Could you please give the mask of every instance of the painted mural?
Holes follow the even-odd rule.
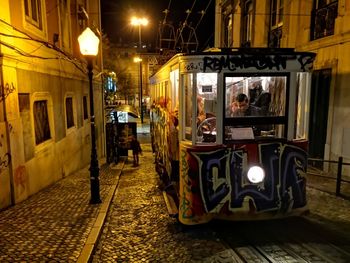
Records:
[[[303,148],[295,145],[273,142],[274,143],[248,144],[233,148],[227,147],[209,146],[204,152],[202,148],[181,145],[180,176],[180,193],[179,220],[185,224],[191,224],[206,223],[214,217],[233,220],[264,218],[267,212],[269,218],[287,215],[295,210],[306,210],[306,178],[307,154]],[[247,169],[254,164],[258,164],[264,168],[266,175],[265,179],[261,184],[251,184],[246,177]]]

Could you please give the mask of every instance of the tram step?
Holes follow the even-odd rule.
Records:
[[[163,191],[163,195],[166,205],[169,215],[169,216],[173,217],[177,217],[178,213],[178,208],[175,201],[172,196],[165,191]]]

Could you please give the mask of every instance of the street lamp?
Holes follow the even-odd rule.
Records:
[[[93,59],[98,55],[99,38],[95,34],[88,26],[78,38],[79,45],[80,47],[80,51],[87,61],[87,65],[89,82],[90,103],[91,133],[91,159],[89,171],[90,171],[90,181],[91,195],[90,204],[96,204],[101,203],[100,195],[99,174],[99,167],[98,163],[96,147],[95,130],[94,102],[93,95],[93,86],[92,82],[93,74]]]
[[[148,20],[149,19],[145,18],[132,17],[131,20],[131,25],[136,26],[138,26],[139,42],[139,51],[140,53],[142,49],[141,42],[141,30],[142,26],[147,26],[148,24]]]
[[[139,57],[134,57],[134,61],[135,63],[139,63],[139,68],[140,84],[140,93],[139,97],[140,101],[141,117],[141,123],[143,123],[143,117],[142,100],[142,59]]]
[[[138,45],[139,51],[140,54],[142,50],[141,35],[141,30],[142,26],[144,26],[148,25],[148,20],[145,18],[132,17],[131,20],[131,25],[136,26],[138,26],[139,42],[139,47]],[[141,123],[143,123],[143,119],[142,100],[142,62],[141,64],[142,59],[138,58],[141,60],[137,62],[140,62],[140,94],[139,103],[139,107],[141,111]]]

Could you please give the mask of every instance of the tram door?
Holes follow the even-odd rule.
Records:
[[[310,112],[309,135],[309,157],[314,158],[318,158],[323,159],[327,133],[327,126],[329,105],[329,101],[331,78],[331,69],[325,69],[321,70],[317,70],[313,72],[312,77],[311,97],[310,106]],[[320,168],[324,167],[322,162],[315,162],[314,166]]]

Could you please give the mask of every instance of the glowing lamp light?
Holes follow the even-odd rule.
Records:
[[[255,184],[263,182],[263,181],[265,177],[265,173],[264,171],[261,167],[257,166],[252,166],[248,171],[247,175],[248,179],[250,182]]]
[[[85,56],[95,56],[98,54],[99,40],[99,39],[92,30],[88,27],[87,27],[78,38],[78,40],[80,48],[80,52]]]
[[[136,63],[138,63],[142,61],[143,60],[139,57],[134,57],[133,61]]]
[[[131,20],[131,25],[138,26],[142,25],[143,26],[149,25],[148,24],[148,19],[144,18],[132,17]]]

